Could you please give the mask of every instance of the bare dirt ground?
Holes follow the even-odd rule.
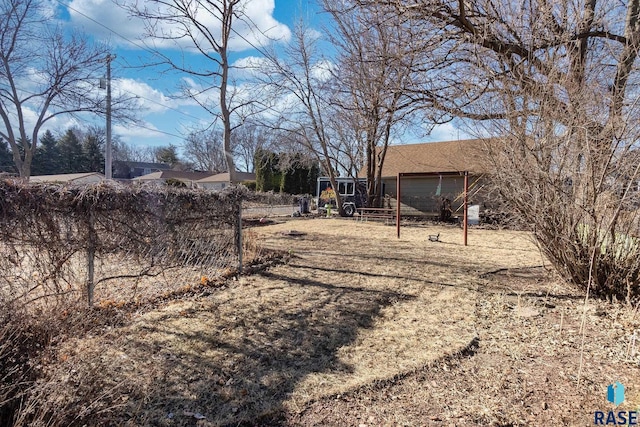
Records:
[[[627,386],[626,402],[618,409],[629,410],[640,407],[640,358],[633,334],[640,329],[640,315],[634,307],[590,301],[585,305],[583,295],[546,271],[544,260],[524,232],[472,229],[467,248],[462,245],[462,231],[454,226],[413,225],[402,229],[401,239],[396,239],[394,226],[339,219],[300,219],[252,229],[263,247],[288,252],[289,262],[153,309],[131,313],[122,324],[94,330],[90,336],[72,339],[60,346],[47,380],[56,387],[52,398],[59,407],[75,408],[71,425],[111,425],[208,426],[212,425],[367,426],[394,425],[593,425],[594,411],[613,409],[606,399],[606,386],[618,380]],[[428,236],[440,233],[440,242],[430,242]]]

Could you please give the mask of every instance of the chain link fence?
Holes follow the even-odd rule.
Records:
[[[295,212],[300,211],[300,201],[302,196],[298,196],[271,192],[264,192],[260,193],[253,193],[247,198],[243,204],[243,209],[242,216],[247,219],[266,218],[288,216],[292,216]]]
[[[29,306],[37,301],[46,302],[85,296],[89,303],[120,300],[129,302],[162,295],[179,287],[201,282],[241,269],[243,260],[241,218],[242,201],[249,195],[243,186],[218,193],[208,191],[167,187],[132,187],[110,182],[83,186],[55,185],[30,185],[18,181],[0,180],[0,302]]]

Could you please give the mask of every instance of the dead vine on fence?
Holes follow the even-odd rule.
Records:
[[[0,188],[0,298],[5,302],[20,301],[21,305],[43,300],[53,301],[83,294],[93,303],[93,287],[98,284],[106,296],[111,288],[133,290],[134,296],[142,278],[163,275],[172,270],[180,270],[177,277],[184,278],[187,270],[192,277],[213,276],[238,266],[238,233],[240,205],[248,193],[243,187],[233,188],[221,193],[199,190],[168,187],[126,186],[111,182],[80,186],[66,185],[30,185],[19,181],[1,180]]]

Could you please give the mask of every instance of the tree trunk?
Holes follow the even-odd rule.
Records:
[[[224,127],[223,134],[223,141],[225,157],[230,181],[234,185],[237,181],[236,177],[235,162],[233,157],[232,142],[231,137],[232,131],[230,106],[228,105],[227,94],[229,74],[228,43],[232,29],[232,24],[234,13],[233,8],[235,3],[231,2],[222,17],[222,36],[221,45],[219,50],[221,69],[220,98],[220,108]]]

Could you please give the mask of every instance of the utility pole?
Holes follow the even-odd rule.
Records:
[[[106,135],[105,158],[105,176],[107,180],[112,180],[112,141],[111,118],[111,62],[117,56],[109,54],[106,59],[107,64],[106,87],[107,92],[106,101]]]

